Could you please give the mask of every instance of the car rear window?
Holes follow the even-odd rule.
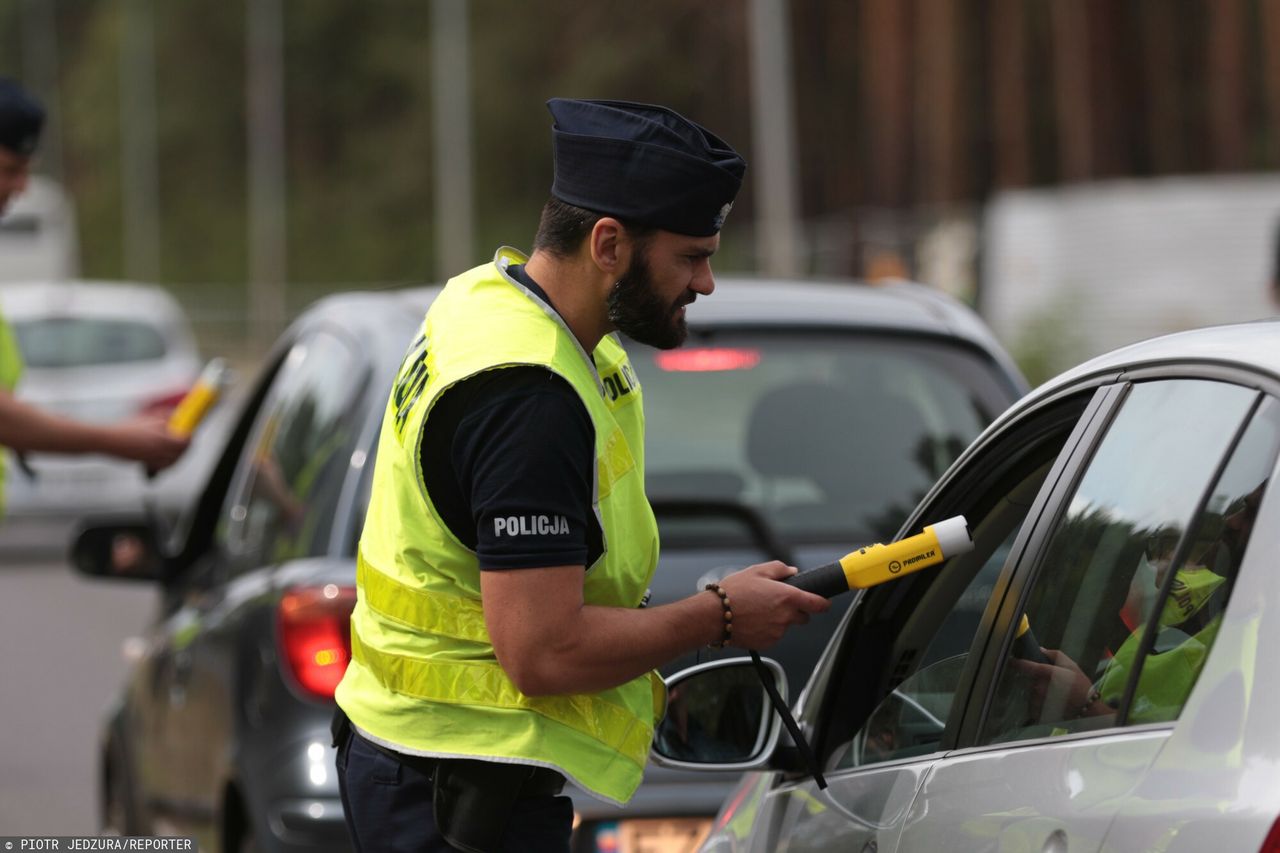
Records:
[[[743,522],[729,514],[663,520],[662,501],[704,501],[748,507],[786,542],[867,542],[891,538],[924,493],[977,434],[1014,396],[994,365],[967,347],[935,338],[808,331],[786,332],[740,331],[693,335],[683,348],[664,352],[631,344],[632,360],[641,383],[646,415],[646,487],[662,521],[664,545],[713,546],[743,539]]]
[[[100,318],[73,318],[63,317],[15,321],[13,327],[25,364],[32,368],[62,368],[125,363],[159,359],[166,354],[165,338],[155,327],[138,321]]]

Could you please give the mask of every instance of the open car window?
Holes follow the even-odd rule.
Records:
[[[1051,460],[1036,467],[972,528],[976,550],[954,559],[927,589],[893,641],[890,654],[894,664],[881,691],[888,690],[845,748],[838,749],[830,766],[841,769],[935,752],[942,739],[970,650],[982,616],[1020,528],[1050,468]],[[905,673],[905,677],[889,690],[889,686]]]
[[[976,545],[971,552],[952,558],[941,566],[869,589],[847,627],[824,711],[821,750],[829,770],[849,769],[920,756],[940,750],[955,726],[969,676],[969,655],[1019,535],[1059,457],[1085,413],[1092,395],[1086,392],[1062,403],[988,445],[930,503],[941,514],[964,513]],[[925,523],[942,520],[931,515]]]

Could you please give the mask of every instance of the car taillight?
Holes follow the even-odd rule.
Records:
[[[1258,853],[1280,853],[1280,818],[1277,818],[1270,830]]]
[[[350,616],[356,601],[355,587],[328,584],[321,586],[296,587],[284,594],[278,606],[278,639],[283,659],[289,672],[307,693],[320,698],[331,699],[351,657],[350,630]]]
[[[139,415],[167,417],[177,406],[186,395],[188,389],[184,389],[163,395],[147,401],[139,408]]]

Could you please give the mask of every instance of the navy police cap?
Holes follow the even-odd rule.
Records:
[[[15,82],[6,78],[0,78],[0,147],[4,147],[21,156],[30,156],[36,148],[45,117],[44,108]]]
[[[710,236],[719,232],[741,185],[747,163],[725,142],[699,125],[664,107],[616,101],[553,99],[546,103],[553,117],[554,180],[551,194],[563,202],[631,222],[691,236]]]

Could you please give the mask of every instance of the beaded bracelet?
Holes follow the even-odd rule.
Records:
[[[704,588],[715,593],[719,596],[724,618],[722,634],[719,642],[708,644],[712,648],[721,649],[728,645],[732,637],[733,617],[729,596],[718,583],[711,582],[706,584]]]

